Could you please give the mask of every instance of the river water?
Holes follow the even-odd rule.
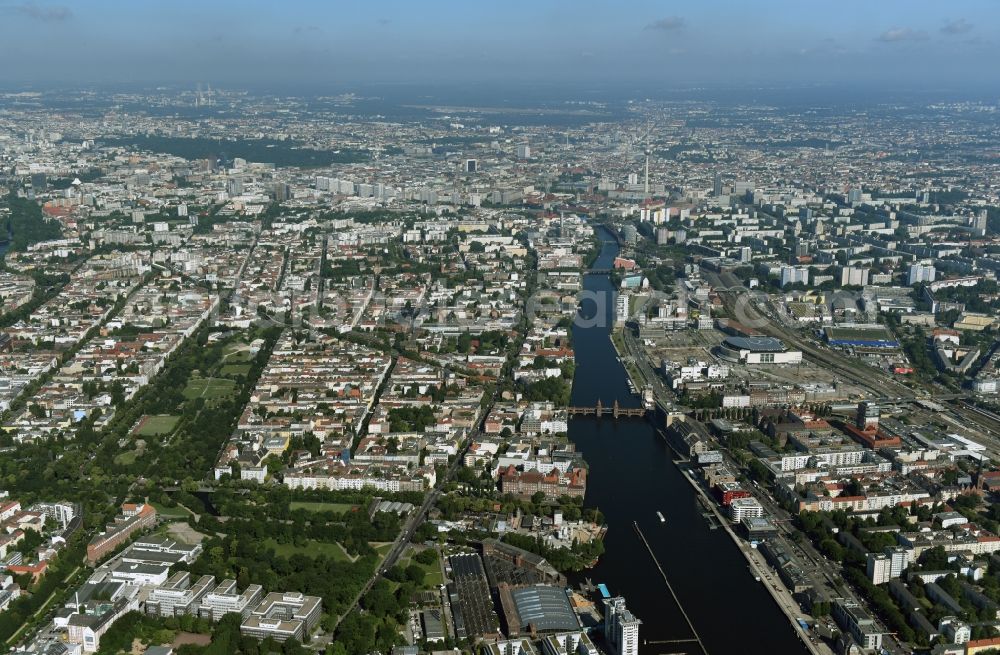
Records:
[[[637,521],[709,654],[735,653],[796,655],[808,652],[762,583],[756,581],[742,554],[724,529],[711,530],[692,488],[673,461],[670,450],[648,421],[580,418],[570,420],[569,435],[590,466],[586,503],[601,510],[609,527],[605,542],[606,550],[596,567],[579,575],[607,585],[613,595],[624,596],[630,609],[643,623],[640,633],[642,655],[702,652],[697,643],[650,643],[691,637],[690,630],[647,550],[632,527]],[[608,335],[614,314],[614,290],[606,274],[585,276],[584,288],[597,296],[582,301],[580,316],[588,320],[603,311],[605,319],[591,326],[585,321],[573,328],[576,365],[571,404],[584,407],[600,400],[606,408],[617,399],[622,407],[640,407],[640,399],[629,392],[627,378]],[[616,242],[607,240],[593,269],[609,269],[618,253]],[[598,228],[602,239],[612,238],[603,228]],[[661,511],[667,523],[661,523],[655,512]]]

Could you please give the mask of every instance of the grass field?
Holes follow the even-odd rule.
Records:
[[[139,454],[137,450],[128,450],[115,456],[114,460],[115,464],[123,466],[129,466],[135,462]]]
[[[246,343],[239,342],[228,344],[224,350],[223,361],[227,364],[231,364],[246,363],[250,361],[251,357],[249,347]]]
[[[210,400],[219,399],[232,394],[236,383],[232,380],[220,378],[193,378],[188,383],[183,392],[185,398],[192,399],[200,397]]]
[[[220,370],[220,374],[227,377],[245,376],[249,374],[251,368],[251,364],[224,364]]]
[[[156,510],[158,515],[164,518],[170,518],[187,519],[190,514],[184,507],[179,506],[169,507],[157,502],[153,502],[151,503]]]
[[[426,575],[424,581],[427,586],[436,586],[444,583],[443,575],[439,561],[436,561],[428,565],[421,564],[412,559],[414,552],[411,547],[406,552],[404,557],[399,560],[398,565],[404,569],[412,564],[417,566],[424,570]]]
[[[159,436],[171,433],[179,420],[179,416],[167,415],[156,415],[154,416],[146,416],[141,420],[139,425],[134,432],[135,436],[148,437]]]
[[[298,501],[291,501],[289,505],[290,510],[305,509],[305,510],[318,512],[331,511],[340,513],[350,511],[359,506],[352,504],[316,502]]]
[[[268,538],[263,542],[264,548],[273,548],[276,554],[286,557],[289,557],[295,554],[301,554],[313,557],[320,555],[325,555],[332,558],[343,561],[354,561],[342,547],[340,544],[314,541],[309,541],[303,546],[296,546],[293,544],[281,544],[277,542],[272,538]]]

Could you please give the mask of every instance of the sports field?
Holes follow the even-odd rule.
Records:
[[[178,416],[170,415],[147,415],[142,418],[134,431],[135,436],[148,437],[161,436],[172,432],[179,418]]]

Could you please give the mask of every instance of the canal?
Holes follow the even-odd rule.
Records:
[[[708,653],[797,654],[808,652],[762,583],[756,581],[740,551],[723,529],[711,529],[693,490],[671,458],[672,453],[648,421],[578,418],[570,420],[569,435],[590,466],[586,505],[599,507],[609,528],[605,541],[606,550],[596,567],[579,575],[607,585],[613,595],[624,596],[630,609],[643,623],[640,632],[642,655],[702,652],[697,643],[666,643],[691,637],[689,628],[647,550],[633,528],[633,521],[641,528]],[[599,399],[607,408],[616,400],[624,407],[640,407],[640,399],[629,391],[627,377],[608,335],[614,317],[614,290],[607,275],[585,276],[585,295],[573,333],[576,364],[571,405],[594,405]],[[605,228],[597,228],[605,242],[593,269],[610,269],[619,248]],[[667,518],[663,524],[655,514],[658,510]],[[604,320],[592,320],[602,312]]]

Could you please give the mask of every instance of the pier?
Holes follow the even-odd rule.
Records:
[[[703,654],[708,655],[708,652],[698,634],[673,588],[664,570],[657,559],[650,545],[639,527],[637,522],[633,522],[634,529],[642,541],[661,575],[676,605],[680,611],[688,626],[693,637],[688,638],[662,641],[657,643],[697,643]]]
[[[568,416],[595,416],[600,419],[603,416],[609,415],[616,419],[626,417],[645,417],[648,411],[644,408],[624,408],[620,407],[617,398],[611,407],[605,407],[599,399],[595,406],[572,406],[567,408]]]

